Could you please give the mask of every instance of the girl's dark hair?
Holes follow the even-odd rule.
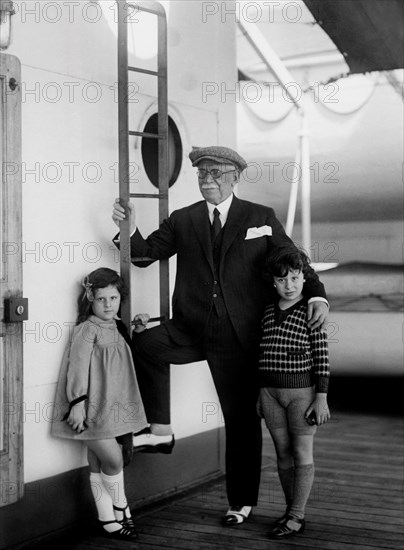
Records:
[[[303,274],[306,279],[311,278],[310,260],[306,253],[292,244],[276,248],[266,259],[264,265],[264,278],[272,283],[274,277],[285,277],[290,270],[302,271]]]
[[[85,321],[92,313],[92,302],[88,298],[89,295],[95,295],[96,290],[104,288],[110,285],[116,287],[121,297],[121,302],[128,296],[128,290],[121,276],[114,270],[107,268],[99,268],[85,277],[82,283],[83,288],[78,298],[78,314],[76,324],[77,325]]]

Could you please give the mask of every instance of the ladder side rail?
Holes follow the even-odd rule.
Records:
[[[168,121],[167,68],[167,22],[164,8],[157,2],[142,2],[135,4],[129,4],[124,0],[116,0],[118,7],[118,106],[119,128],[119,189],[120,201],[125,210],[126,218],[121,224],[120,253],[120,271],[129,291],[128,299],[122,304],[121,313],[122,319],[129,332],[132,323],[131,316],[131,270],[130,231],[128,203],[131,196],[137,196],[130,193],[129,158],[129,143],[128,136],[133,135],[158,139],[158,154],[159,192],[156,197],[159,201],[159,224],[168,216]],[[129,131],[128,122],[128,106],[127,102],[128,86],[128,71],[141,71],[158,77],[158,135]],[[150,71],[128,66],[127,12],[130,8],[151,13],[158,16],[158,71]],[[159,265],[160,301],[160,316],[162,320],[168,319],[169,313],[169,267],[168,260],[162,260]]]
[[[130,240],[130,225],[128,205],[130,198],[129,166],[128,115],[128,58],[127,37],[128,33],[127,28],[127,5],[125,0],[117,0],[118,16],[118,124],[119,146],[119,191],[120,203],[125,210],[126,219],[120,223],[120,274],[124,281],[128,291],[128,296],[121,306],[121,318],[129,333],[131,325],[131,301],[132,297],[131,286],[131,263]]]
[[[161,15],[158,19],[158,134],[164,136],[165,139],[158,140],[158,166],[159,202],[159,221],[160,225],[169,215],[168,201],[169,179],[168,138],[168,67],[167,44],[167,21],[165,12],[160,4]],[[168,320],[169,316],[170,299],[169,294],[169,259],[160,262],[159,268],[160,274],[160,315],[163,319]]]

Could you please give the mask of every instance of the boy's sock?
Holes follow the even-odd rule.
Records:
[[[295,470],[294,466],[286,469],[283,469],[278,466],[278,473],[280,481],[284,494],[287,506],[289,508],[292,502],[293,498],[294,485],[295,475]]]
[[[289,511],[290,515],[298,519],[303,519],[305,514],[305,507],[310,494],[314,479],[314,464],[295,466],[295,477],[293,499]]]
[[[112,499],[104,484],[100,473],[90,472],[90,486],[98,513],[98,519],[102,522],[114,522],[103,526],[104,529],[108,532],[113,532],[121,529],[121,525],[116,520],[114,512]]]

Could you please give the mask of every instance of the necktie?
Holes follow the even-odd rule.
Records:
[[[219,216],[220,216],[220,213],[218,209],[216,207],[213,212],[214,216],[212,227],[213,227],[213,240],[215,240],[222,228],[222,227]]]

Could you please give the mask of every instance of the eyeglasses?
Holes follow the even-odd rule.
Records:
[[[207,178],[207,177],[209,173],[214,180],[220,179],[224,174],[225,174],[237,171],[234,169],[224,172],[219,169],[205,170],[207,169],[198,169],[197,172],[198,178],[203,180]]]

